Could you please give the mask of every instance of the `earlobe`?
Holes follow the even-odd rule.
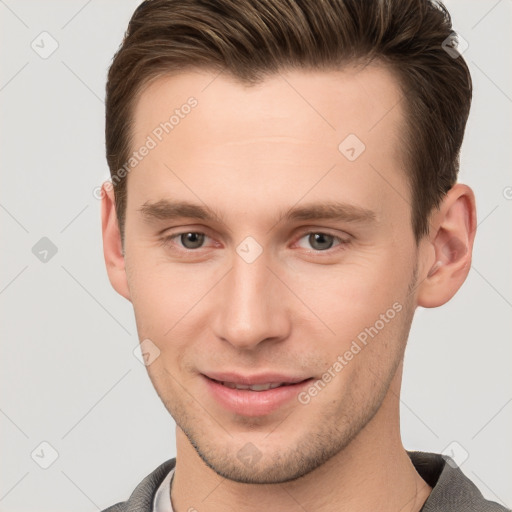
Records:
[[[121,241],[121,237],[115,207],[115,200],[113,187],[111,183],[107,181],[102,186],[101,192],[102,200],[101,208],[102,226],[103,248],[105,262],[107,272],[110,282],[115,290],[126,299],[131,301],[126,272],[124,256]]]
[[[417,298],[418,305],[427,308],[438,307],[449,301],[463,284],[471,267],[472,251],[476,228],[476,208],[474,194],[471,188],[462,184],[456,184],[447,194],[433,220],[431,225],[432,231],[429,244],[429,251],[433,248],[435,256],[428,269],[422,279]]]

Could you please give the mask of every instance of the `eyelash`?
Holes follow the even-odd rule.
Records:
[[[350,244],[350,240],[322,231],[316,230],[313,230],[302,233],[295,243],[312,234],[319,234],[326,235],[332,238],[339,243],[326,250],[319,250],[311,249],[306,252],[311,253],[320,256],[324,254],[330,255],[341,250],[344,250],[347,245]],[[211,238],[205,232],[189,230],[190,231],[183,231],[163,237],[161,241],[163,246],[169,247],[173,239],[179,238],[182,235],[190,233],[201,235],[205,235],[207,238]],[[186,253],[197,253],[205,247],[200,247],[196,249],[188,249],[183,246],[176,250]]]

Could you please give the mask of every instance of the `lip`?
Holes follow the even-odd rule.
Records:
[[[234,372],[209,372],[203,374],[208,378],[222,382],[228,382],[245,385],[253,385],[280,382],[294,384],[303,381],[310,377],[303,377],[291,376],[280,373],[266,373],[251,375],[241,374]]]
[[[210,373],[201,375],[209,394],[221,407],[237,414],[249,417],[265,416],[271,413],[297,397],[301,390],[307,386],[313,378],[304,378],[287,376],[280,374],[264,374],[248,376],[232,373]],[[226,387],[220,382],[230,382],[247,385],[283,382],[291,383],[283,386],[263,391],[242,390]]]

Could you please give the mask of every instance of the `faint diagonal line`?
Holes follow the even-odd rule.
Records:
[[[11,423],[13,425],[28,439],[30,437],[11,419],[1,408],[0,411]]]
[[[475,61],[471,61],[476,68],[499,90],[510,102],[512,102],[512,98],[504,91],[499,86],[487,73],[485,73],[481,67],[477,65]]]
[[[220,485],[226,480],[224,477],[220,477],[223,479],[205,496],[201,502],[203,503],[213,492],[217,490]]]
[[[275,431],[280,425],[284,423],[284,422],[294,411],[293,409],[289,414],[271,430],[262,438],[265,439]]]
[[[426,277],[417,283],[416,284],[408,293],[407,296],[408,297],[415,292],[418,288],[428,277],[428,276]]]
[[[512,399],[511,397],[499,410],[499,411],[494,414],[479,430],[475,433],[471,439],[472,441],[478,435],[496,418],[511,401],[512,403]]]
[[[0,203],[0,207],[16,222],[26,233],[30,233],[29,232],[14,215],[1,204]]]
[[[17,279],[28,267],[28,265],[26,265],[9,283],[0,291],[0,295],[1,294]]]
[[[477,272],[480,276],[497,294],[511,307],[512,307],[512,303],[491,283],[482,273],[478,271],[474,265],[471,265],[471,268]]]
[[[77,485],[65,472],[61,470],[61,472],[84,496],[99,510],[100,510],[100,507]]]
[[[218,76],[223,73],[224,69],[220,69],[222,70],[200,91],[203,92],[216,80]]]
[[[196,192],[191,189],[183,180],[183,179],[178,176],[174,170],[170,168],[167,164],[164,163],[164,166],[182,183],[199,201],[206,207],[210,210],[212,210],[205,202],[205,201],[198,196]],[[217,216],[215,212],[214,211],[215,219],[220,223],[221,223],[221,219]]]
[[[27,472],[3,495],[0,499],[1,502],[19,483],[30,473],[28,472]]]
[[[428,429],[435,437],[439,439],[439,435],[436,434],[433,429],[429,427],[429,426],[419,415],[415,413],[413,409],[407,405],[403,399],[398,395],[389,387],[388,389],[400,402],[402,404]],[[375,376],[380,379],[380,375],[379,377],[371,368],[368,368],[371,373]]]
[[[216,285],[231,271],[233,267],[231,267],[228,271],[223,274],[222,277],[217,280],[206,293],[197,300],[176,322],[163,336],[167,336],[171,330],[173,330],[180,321],[194,308],[203,300],[205,296],[209,294]]]
[[[407,505],[414,501],[408,511],[416,509],[414,507],[416,503],[418,492],[418,487],[416,482],[415,489],[415,494],[405,502],[405,503],[398,511],[398,512],[402,512]],[[424,482],[425,485],[421,487],[423,488],[427,486],[426,482]]]
[[[183,390],[185,392],[208,414],[230,437],[233,437],[229,431],[211,414],[195,396],[191,394],[189,390],[184,386],[164,367],[163,368],[164,370]]]
[[[286,283],[268,266],[265,267],[280,281],[280,282],[284,284],[293,295],[312,313],[333,335],[337,334],[310,308]]]
[[[95,91],[85,83],[79,75],[68,66],[65,62],[61,60],[62,64],[83,84],[101,103],[104,103],[104,101],[101,97],[97,95]]]
[[[393,105],[368,129],[368,132],[371,132],[388,114],[398,105],[399,105],[404,98],[408,93],[409,91],[405,92],[407,93],[401,95],[398,101]]]
[[[0,0],[0,3],[4,5],[26,28],[30,28],[29,27],[21,17],[13,11],[11,7],[4,2],[6,1]]]
[[[62,233],[78,218],[89,206],[89,204],[87,204],[69,223],[59,232]]]
[[[494,491],[494,490],[487,485],[478,474],[475,473],[475,471],[472,471],[472,472],[477,479],[497,498],[502,504],[510,510],[510,509],[503,499],[500,498]]]
[[[79,420],[65,433],[61,439],[62,440],[66,438],[72,430],[73,430],[82,422],[84,418],[88,416],[93,409],[117,386],[131,371],[131,369],[129,369],[107,390]]]
[[[495,5],[488,10],[471,28],[472,30],[486,18],[490,13],[492,11],[496,8],[498,4],[500,4],[502,0],[498,0]]]
[[[311,192],[318,184],[321,181],[337,166],[335,165],[334,165],[319,179],[292,205],[288,211],[292,210],[299,202],[303,200],[305,196]],[[266,234],[267,234],[271,231],[281,222],[285,215],[279,219],[267,232]]]
[[[85,288],[85,286],[80,283],[65,267],[61,265],[61,268],[80,286],[98,305],[117,323],[127,334],[132,335],[103,305]]]
[[[370,162],[369,165],[385,182],[412,208],[412,206],[410,202],[390,183],[374,166]]]
[[[300,96],[309,106],[312,109],[330,126],[333,130],[336,130],[334,126],[330,124],[328,120],[324,117],[322,115],[301,93],[294,87],[291,84],[284,76],[280,74],[281,78],[296,92],[296,94]]]
[[[283,484],[279,484],[280,488],[286,492],[290,497],[304,512],[309,512],[304,507],[289,491]]]
[[[398,397],[401,403],[419,420],[435,437],[439,439],[439,435],[436,434],[433,429],[429,427],[429,426],[419,415],[415,413],[413,409],[409,406],[399,397]],[[393,394],[397,395],[396,394],[391,390]]]
[[[427,488],[428,487],[427,483],[423,481],[423,483],[420,487],[419,490],[417,484],[416,486],[416,490],[415,495],[411,498],[400,508],[398,512],[401,512],[408,505],[412,502],[413,502],[412,507],[413,510],[415,510],[416,503],[418,496],[419,491],[420,491]],[[420,511],[421,512],[421,508]]]
[[[65,28],[83,9],[93,0],[89,0],[70,18],[61,28],[61,30]]]
[[[477,223],[477,227],[478,227],[499,207],[499,205],[496,205],[495,208],[485,216],[481,221]]]
[[[28,61],[9,79],[0,89],[0,92],[22,71],[29,63]]]

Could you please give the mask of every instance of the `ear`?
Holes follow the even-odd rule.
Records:
[[[107,273],[111,284],[118,293],[127,299],[131,301],[126,272],[125,263],[118,221],[115,209],[115,201],[114,190],[111,182],[107,181],[102,184],[101,194],[102,200],[101,209],[102,225],[103,249]]]
[[[430,257],[418,290],[417,305],[427,308],[438,307],[449,301],[461,287],[467,276],[471,267],[473,244],[476,231],[476,207],[474,193],[469,186],[462,184],[456,184],[448,192],[439,209],[432,216],[427,249],[435,255]]]

